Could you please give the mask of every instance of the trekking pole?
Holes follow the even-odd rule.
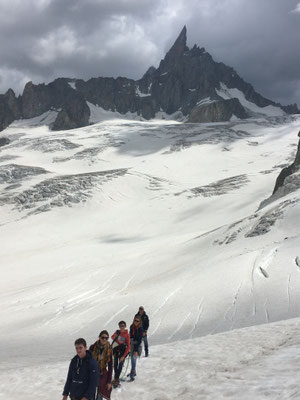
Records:
[[[128,353],[126,356],[124,363],[124,365],[126,361],[126,365],[127,366],[123,365],[122,373],[120,377],[120,380],[124,379],[127,375],[128,368],[129,364],[130,354],[132,353]]]

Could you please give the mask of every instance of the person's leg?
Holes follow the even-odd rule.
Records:
[[[119,359],[117,354],[114,354],[113,362],[114,372],[114,378],[112,382],[113,387],[117,387],[119,383],[119,377],[118,373],[119,363]]]
[[[114,375],[116,376],[118,368],[118,363],[119,359],[117,355],[115,353],[113,362],[114,366]]]
[[[133,352],[131,355],[131,369],[130,376],[131,380],[134,380],[134,376],[136,375],[136,367],[137,357],[133,355]]]
[[[96,399],[97,400],[103,400],[103,398],[101,394],[99,392]]]
[[[142,344],[141,344],[138,349],[138,356],[141,357],[142,351]]]
[[[117,370],[115,374],[115,379],[119,380],[119,378],[121,374],[124,362],[125,361],[120,362],[119,358],[118,361],[119,362]]]
[[[149,351],[148,350],[149,346],[148,345],[147,335],[146,335],[144,336],[143,337],[144,346],[145,352],[145,356],[148,356]]]

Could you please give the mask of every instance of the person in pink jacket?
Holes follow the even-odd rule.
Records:
[[[116,331],[111,337],[113,341],[112,344],[113,351],[114,367],[114,379],[112,383],[115,388],[119,385],[119,380],[123,366],[124,361],[126,356],[130,353],[130,337],[127,329],[126,328],[126,321],[120,321],[118,325],[119,325],[119,330]]]

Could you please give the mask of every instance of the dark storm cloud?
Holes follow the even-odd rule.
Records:
[[[21,93],[26,81],[47,82],[59,76],[77,77],[87,79],[93,76],[117,76],[121,75],[136,79],[142,76],[150,65],[156,66],[169,48],[184,25],[187,25],[189,45],[197,44],[206,48],[216,60],[232,66],[263,95],[286,104],[297,101],[300,106],[300,56],[297,45],[300,41],[300,2],[295,0],[184,0],[7,0],[0,0],[0,93],[11,87]]]

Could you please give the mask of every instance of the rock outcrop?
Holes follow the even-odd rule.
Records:
[[[286,178],[300,170],[300,140],[299,138],[297,153],[294,162],[290,165],[282,170],[279,175],[276,181],[275,186],[273,192],[272,196],[273,195],[278,191],[278,189],[284,185]],[[298,137],[300,138],[300,132],[299,130]]]
[[[23,94],[17,98],[11,89],[4,95],[0,95],[0,130],[4,129],[14,120],[18,118],[31,118],[53,109],[59,111],[56,120],[52,126],[52,130],[69,129],[89,125],[90,110],[88,103],[101,107],[105,110],[116,111],[122,114],[129,112],[134,113],[146,119],[152,119],[159,111],[168,114],[179,113],[190,122],[199,122],[226,121],[233,117],[246,118],[251,115],[234,94],[222,95],[222,88],[238,90],[245,100],[252,103],[258,107],[272,106],[281,108],[282,112],[291,113],[300,113],[296,105],[282,106],[267,99],[256,92],[251,85],[240,78],[234,69],[222,63],[215,62],[212,57],[206,50],[195,45],[190,50],[187,45],[186,27],[184,27],[175,42],[157,68],[151,66],[140,80],[135,80],[119,77],[115,79],[101,77],[88,80],[61,78],[55,80],[47,85],[43,84],[35,85],[31,82],[26,84]]]
[[[10,143],[10,140],[6,137],[0,137],[0,147],[4,146]]]
[[[4,95],[0,95],[0,132],[8,126],[16,119],[21,118],[20,99],[16,98],[15,94],[12,89],[9,89]]]
[[[199,106],[194,108],[190,113],[188,122],[194,123],[201,122],[221,122],[230,120],[232,118],[238,118],[242,119],[247,118],[247,114],[236,97],[232,99],[224,100],[218,100],[205,104]]]

